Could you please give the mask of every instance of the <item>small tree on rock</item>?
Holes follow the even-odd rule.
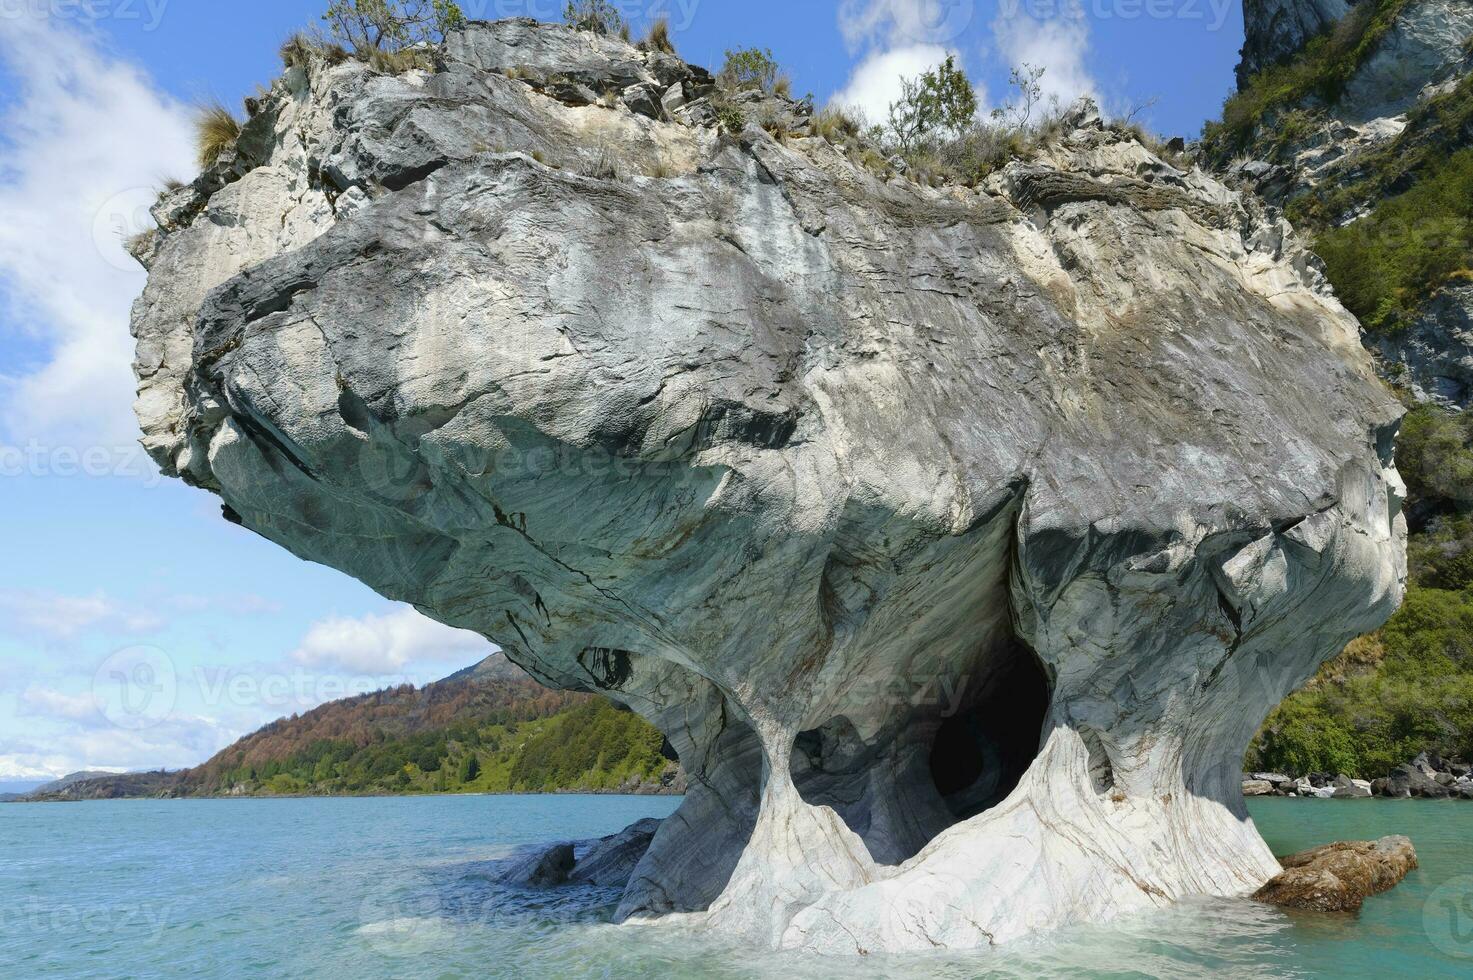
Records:
[[[748,48],[726,51],[726,62],[716,78],[722,87],[731,90],[755,89],[771,94],[778,85],[779,66],[769,49]]]
[[[376,51],[394,52],[420,45],[441,43],[447,32],[464,25],[465,17],[455,0],[333,0],[323,18],[334,38],[362,56]]]
[[[993,120],[1021,132],[1028,128],[1034,110],[1042,98],[1041,79],[1045,72],[1045,67],[1024,63],[1011,69],[1010,85],[1018,90],[1018,102],[1010,102],[992,110]]]
[[[564,21],[573,28],[608,36],[618,36],[628,40],[630,36],[630,25],[619,9],[609,0],[567,0],[564,12]]]
[[[939,132],[957,135],[973,123],[978,109],[976,94],[964,71],[956,65],[954,56],[949,55],[942,64],[916,78],[902,80],[902,94],[900,99],[889,106],[889,115],[885,129],[902,153],[912,152],[922,143]]]

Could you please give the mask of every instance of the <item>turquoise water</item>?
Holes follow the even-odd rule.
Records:
[[[670,813],[678,800],[646,797],[481,797],[195,801],[132,801],[0,806],[0,977],[343,977],[361,980],[407,977],[837,977],[1126,976],[1357,977],[1473,975],[1473,805],[1458,802],[1258,800],[1251,806],[1265,838],[1281,853],[1323,842],[1405,832],[1417,846],[1423,867],[1392,892],[1369,900],[1359,917],[1284,912],[1237,900],[1192,901],[1171,909],[968,955],[830,960],[720,948],[647,928],[612,927],[604,923],[618,895],[595,889],[560,889],[532,896],[491,885],[486,864],[526,843],[609,834],[640,817]]]

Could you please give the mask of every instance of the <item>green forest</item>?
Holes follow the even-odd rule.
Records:
[[[453,678],[419,689],[407,686],[326,704],[306,714],[280,720],[237,742],[199,768],[182,773],[178,791],[184,795],[353,795],[462,792],[505,793],[565,791],[654,791],[668,788],[678,769],[662,752],[664,736],[637,715],[598,696],[548,690],[525,677],[504,676]]]
[[[280,761],[273,760],[257,766],[246,764],[224,771],[222,788],[240,786],[246,793],[322,795],[453,792],[510,793],[558,791],[610,791],[657,785],[670,760],[661,755],[663,736],[636,715],[599,698],[550,717],[527,721],[466,722],[401,738],[382,737],[362,746],[343,740],[319,740]]]

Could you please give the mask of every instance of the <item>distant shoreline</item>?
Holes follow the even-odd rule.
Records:
[[[171,802],[204,801],[334,800],[343,799],[412,799],[468,797],[569,797],[682,798],[685,793],[665,792],[634,793],[605,790],[560,790],[556,791],[497,792],[391,793],[299,794],[209,794],[170,796],[118,796],[114,797],[18,799],[4,800],[0,803],[33,804],[71,804],[105,802]]]

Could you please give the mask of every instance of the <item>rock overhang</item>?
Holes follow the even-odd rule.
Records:
[[[1034,160],[1012,165],[978,189],[881,181],[820,137],[723,132],[699,112],[709,94],[709,76],[612,40],[525,21],[473,24],[442,50],[442,71],[384,77],[354,63],[292,70],[275,87],[233,158],[163,205],[148,288],[134,310],[144,442],[163,468],[218,493],[236,520],[309,559],[348,571],[384,594],[493,639],[533,675],[557,686],[600,691],[642,713],[668,734],[692,779],[676,819],[665,822],[625,894],[620,916],[687,912],[771,944],[848,951],[976,945],[1195,893],[1248,893],[1276,870],[1236,796],[1240,756],[1259,719],[1350,637],[1383,621],[1399,600],[1405,571],[1399,483],[1389,456],[1400,408],[1376,385],[1353,324],[1286,227],[1252,202],[1197,171],[1182,173],[1086,114]],[[706,94],[674,114],[642,115],[614,98],[609,105],[566,104],[559,78]],[[802,117],[803,105],[773,101],[773,117]]]

